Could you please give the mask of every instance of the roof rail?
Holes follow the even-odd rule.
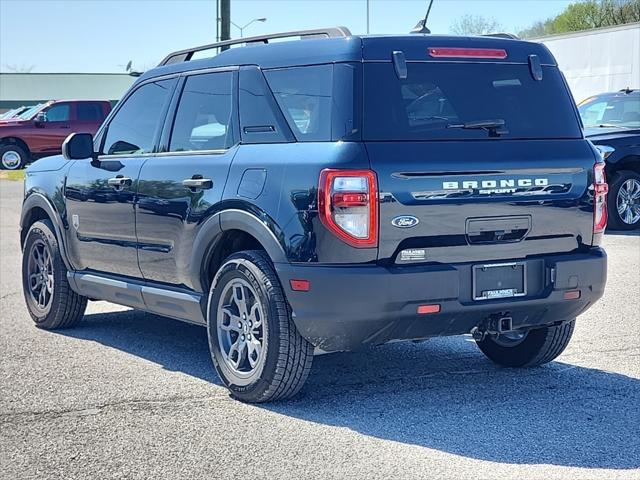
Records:
[[[499,38],[514,39],[520,39],[517,35],[510,33],[497,32],[497,33],[484,34],[480,36],[493,37]]]
[[[160,62],[159,66],[190,61],[195,53],[203,51],[217,49],[223,47],[240,44],[259,43],[267,44],[272,39],[277,39],[295,37],[305,38],[324,37],[331,38],[352,36],[350,30],[345,27],[332,27],[326,28],[284,32],[258,36],[249,37],[223,41],[219,42],[190,48],[174,52],[169,54]]]

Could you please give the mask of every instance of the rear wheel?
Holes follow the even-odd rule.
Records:
[[[55,236],[53,226],[49,220],[43,220],[34,223],[28,231],[25,242],[22,261],[22,274],[23,290],[27,308],[36,326],[48,330],[72,327],[83,317],[87,302],[87,298],[79,295],[70,288],[67,277],[67,270],[61,257],[57,240]]]
[[[292,397],[301,389],[309,373],[313,357],[313,346],[299,335],[291,316],[291,311],[267,254],[260,251],[243,251],[230,256],[223,264],[216,276],[215,287],[210,288],[207,325],[210,350],[217,373],[232,395],[240,400],[253,403],[273,401]]]
[[[571,339],[575,323],[575,319],[559,325],[530,330],[526,332],[509,332],[495,336],[487,336],[482,340],[477,342],[478,347],[489,359],[498,364],[509,367],[532,367],[547,363],[553,360],[563,352]]]
[[[3,170],[17,170],[21,168],[26,164],[28,156],[24,149],[17,145],[13,144],[9,144],[0,146],[0,164]]]
[[[610,190],[608,202],[609,225],[614,229],[629,230],[640,228],[640,174],[629,170],[621,170],[613,175],[610,182]]]

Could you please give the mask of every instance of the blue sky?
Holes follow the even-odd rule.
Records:
[[[119,72],[130,59],[136,69],[147,69],[158,63],[168,52],[195,45],[214,42],[215,36],[215,0],[0,0],[0,69],[7,72],[10,67],[33,67],[33,72]],[[245,30],[245,36],[281,31],[339,25],[347,26],[355,34],[366,33],[365,0],[232,0],[232,20],[241,26],[254,18],[267,17],[266,23],[254,23]],[[570,4],[570,0],[436,0],[428,23],[433,33],[448,33],[452,23],[464,13],[496,18],[507,31],[517,31],[539,20],[554,16]],[[407,33],[426,12],[427,0],[370,0],[370,33]],[[239,36],[239,31],[232,26],[232,36]]]

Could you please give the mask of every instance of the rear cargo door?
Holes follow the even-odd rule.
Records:
[[[400,263],[485,261],[495,259],[523,258],[530,255],[574,251],[592,240],[593,215],[589,190],[595,156],[591,147],[583,138],[570,96],[556,67],[544,65],[542,79],[535,79],[529,64],[454,62],[407,62],[407,77],[400,79],[392,63],[377,62],[364,64],[364,107],[363,133],[372,168],[378,176],[380,207],[380,258]]]

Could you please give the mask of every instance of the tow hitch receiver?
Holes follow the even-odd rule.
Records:
[[[487,334],[492,335],[498,335],[502,333],[508,332],[513,330],[513,321],[512,316],[499,314],[497,315],[492,315],[477,326],[474,327],[470,332],[475,341],[482,341]]]

